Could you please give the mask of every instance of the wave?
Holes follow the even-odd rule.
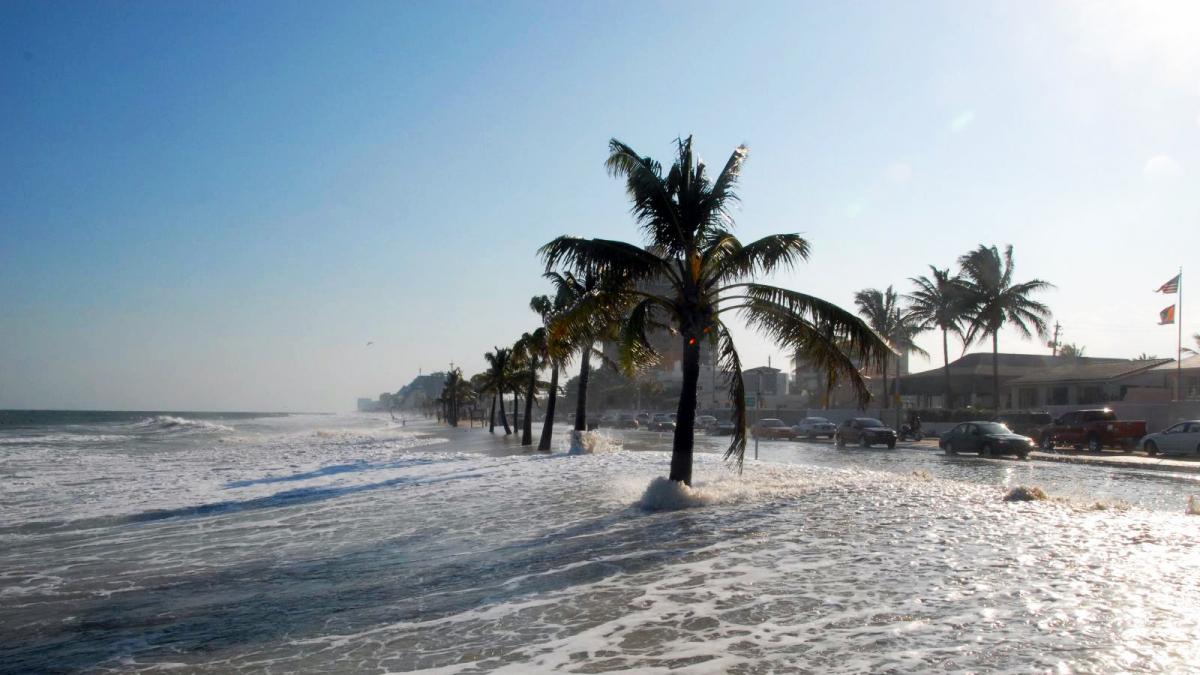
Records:
[[[22,445],[51,444],[108,443],[128,441],[134,437],[128,435],[100,434],[53,433],[41,435],[0,437],[0,445]]]
[[[133,425],[140,429],[167,431],[195,431],[218,432],[231,432],[235,430],[228,426],[208,421],[177,417],[168,415],[161,415],[147,418]]]

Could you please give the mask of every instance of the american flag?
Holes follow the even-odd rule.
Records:
[[[1178,275],[1165,283],[1158,289],[1155,292],[1167,294],[1173,294],[1178,292],[1180,277],[1180,275]]]

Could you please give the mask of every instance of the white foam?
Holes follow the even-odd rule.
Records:
[[[597,431],[583,431],[571,430],[570,435],[570,442],[568,454],[577,455],[618,452],[621,448],[621,444],[614,439]]]

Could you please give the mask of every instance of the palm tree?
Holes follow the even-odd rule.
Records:
[[[441,398],[445,412],[445,419],[449,425],[454,427],[458,426],[459,409],[464,383],[461,370],[456,368],[447,373]]]
[[[1059,351],[1059,355],[1065,357],[1075,359],[1083,357],[1086,351],[1086,347],[1082,345],[1077,345],[1073,343],[1067,343],[1062,346]]]
[[[560,370],[566,362],[574,348],[562,333],[552,330],[554,322],[575,300],[563,275],[554,273],[546,275],[553,280],[558,279],[564,283],[556,283],[557,291],[553,300],[546,295],[536,296],[530,300],[530,308],[542,318],[544,338],[541,347],[541,357],[544,363],[549,363],[551,370],[551,377],[548,387],[546,413],[538,445],[539,451],[550,451],[559,385],[558,384]]]
[[[532,406],[535,399],[538,386],[537,374],[543,363],[543,355],[548,351],[547,334],[545,327],[541,327],[531,332],[524,333],[514,349],[523,355],[523,362],[524,370],[519,375],[527,381],[524,415],[522,422],[522,436],[521,445],[525,446],[532,445]],[[534,297],[535,302],[539,299]]]
[[[898,297],[891,285],[884,292],[871,288],[858,291],[854,298],[859,314],[865,318],[869,326],[879,335],[890,342],[896,330],[900,312],[898,304]],[[888,370],[889,354],[885,353],[882,357],[882,408],[887,409],[889,405]]]
[[[807,339],[797,346],[794,362],[808,364],[819,372],[823,389],[821,400],[822,409],[828,410],[832,405],[835,389],[840,379],[845,376],[851,376],[854,371],[852,366],[847,370],[845,361],[841,357],[843,352],[849,351],[849,346],[840,343],[834,331],[834,325],[827,323],[819,323],[817,332],[819,336],[817,339]]]
[[[1047,333],[1047,322],[1050,316],[1049,307],[1029,297],[1034,293],[1055,288],[1048,282],[1038,279],[1018,283],[1013,281],[1014,266],[1012,245],[1007,245],[1002,257],[996,246],[981,246],[959,258],[965,300],[969,308],[968,315],[969,324],[965,340],[967,344],[990,336],[992,341],[993,404],[997,411],[1000,407],[998,369],[998,333],[1007,324],[1011,324],[1026,339],[1035,334],[1044,338]]]
[[[776,234],[744,245],[732,234],[733,220],[729,209],[737,200],[734,189],[747,153],[746,147],[737,147],[714,181],[707,176],[705,164],[694,156],[692,137],[677,141],[677,154],[672,167],[664,174],[661,165],[614,138],[606,165],[613,176],[624,177],[634,216],[647,239],[646,249],[622,241],[561,236],[540,249],[548,271],[559,265],[598,279],[598,288],[578,303],[561,324],[574,327],[621,306],[632,305],[618,337],[621,366],[627,373],[635,368],[638,357],[655,355],[646,333],[660,320],[669,325],[681,340],[683,378],[677,413],[669,479],[691,485],[701,343],[716,349],[719,363],[729,375],[735,431],[725,458],[735,460],[740,470],[745,454],[745,393],[739,356],[723,314],[738,312],[750,327],[761,330],[783,346],[794,347],[825,338],[816,325],[828,321],[836,337],[850,341],[848,353],[836,348],[837,359],[852,373],[851,381],[863,401],[870,395],[852,360],[877,361],[888,348],[866,324],[849,312],[810,295],[754,282],[757,277],[808,259],[809,243],[797,234]]]
[[[587,429],[586,413],[592,358],[607,362],[607,357],[594,346],[603,340],[616,341],[621,323],[630,304],[630,299],[604,286],[596,274],[588,272],[579,277],[567,270],[561,273],[548,270],[545,276],[556,286],[556,303],[562,306],[552,324],[550,338],[564,360],[569,353],[577,350],[580,354],[580,365],[574,422],[574,431],[583,431]],[[632,358],[637,364],[643,365],[641,355]],[[607,304],[597,302],[597,297],[605,297]]]
[[[952,276],[949,269],[941,270],[930,264],[931,277],[922,276],[909,279],[917,287],[914,292],[905,296],[909,303],[908,313],[917,322],[926,329],[940,329],[942,333],[944,368],[944,399],[946,408],[954,408],[953,395],[949,365],[948,337],[951,332],[963,340],[966,311],[961,280],[956,276]]]
[[[510,349],[495,347],[494,351],[485,353],[485,358],[489,366],[486,384],[487,389],[492,395],[491,413],[489,420],[489,432],[494,434],[497,399],[500,398],[500,417],[506,436],[511,433],[505,413],[503,404],[502,395],[506,388],[506,380],[509,370]]]

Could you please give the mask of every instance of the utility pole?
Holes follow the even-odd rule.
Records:
[[[1057,320],[1054,327],[1054,333],[1052,341],[1049,342],[1047,346],[1052,347],[1052,356],[1057,356],[1060,345],[1059,337],[1061,329],[1061,325]]]

